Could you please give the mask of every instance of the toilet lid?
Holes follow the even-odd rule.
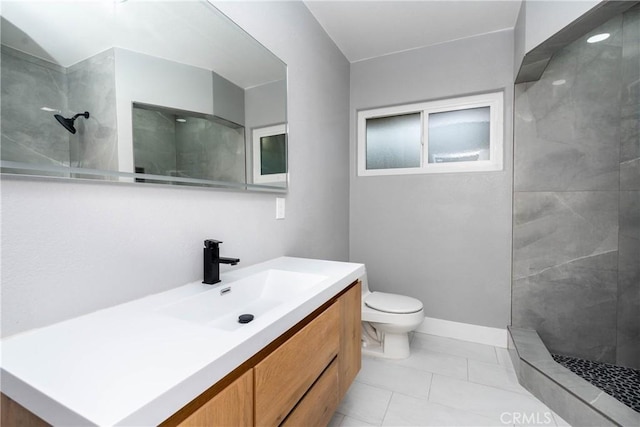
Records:
[[[403,314],[414,313],[423,309],[423,305],[421,301],[411,297],[401,295],[378,292],[373,292],[365,298],[365,304],[369,307],[376,310],[389,313]]]

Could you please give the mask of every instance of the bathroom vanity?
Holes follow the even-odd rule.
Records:
[[[360,278],[364,273],[364,265],[357,264],[283,257],[221,275],[222,282],[215,286],[193,283],[168,291],[2,340],[2,375],[3,425],[15,425],[19,419],[32,418],[35,425],[117,425],[193,426],[198,425],[326,425],[360,368]],[[254,320],[243,325],[237,322],[238,312],[255,314]]]

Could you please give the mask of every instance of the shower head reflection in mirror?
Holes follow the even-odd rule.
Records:
[[[59,114],[54,115],[55,119],[67,130],[74,135],[76,132],[74,125],[75,120],[79,117],[83,117],[87,120],[90,116],[90,112],[86,111],[84,113],[80,113],[76,114],[71,118],[66,118]]]
[[[248,131],[278,123],[286,123],[287,73],[285,64],[208,2],[199,0],[187,2],[134,2],[114,3],[105,8],[102,2],[3,2],[1,30],[2,105],[1,114],[1,168],[3,173],[134,182],[222,187],[280,192],[285,191],[286,183],[255,183],[247,166],[248,158],[233,163],[240,168],[235,171],[221,169],[195,174],[206,178],[192,178],[190,170],[167,169],[168,175],[152,175],[150,166],[144,167],[144,176],[139,174],[134,153],[133,103],[144,104],[188,112],[192,118],[215,117],[238,125]],[[251,149],[243,130],[226,130],[209,121],[207,126],[219,128],[216,134],[224,134],[228,140],[208,142],[226,147],[211,152],[245,156]],[[80,23],[93,29],[79,44],[75,38],[80,29]],[[186,125],[181,130],[194,130],[187,117],[178,117],[174,123]],[[211,157],[200,169],[229,163]],[[91,111],[91,120],[83,120],[73,113]],[[242,139],[242,150],[228,138],[235,132],[232,140]],[[212,175],[233,177],[214,181],[208,176]],[[168,24],[174,31],[165,31]]]

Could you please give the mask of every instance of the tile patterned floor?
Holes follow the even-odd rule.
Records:
[[[412,353],[408,359],[396,361],[363,357],[362,368],[331,421],[330,427],[370,426],[569,426],[566,422],[518,384],[507,350],[502,348],[416,333],[411,341]]]

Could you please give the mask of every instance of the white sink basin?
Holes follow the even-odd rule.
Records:
[[[255,323],[262,316],[285,302],[293,300],[298,295],[310,290],[316,285],[325,280],[327,276],[273,269],[269,269],[227,284],[223,283],[207,291],[162,308],[158,310],[163,314],[180,319],[199,323],[222,330],[232,331],[245,326],[237,321],[240,314],[253,314]]]

